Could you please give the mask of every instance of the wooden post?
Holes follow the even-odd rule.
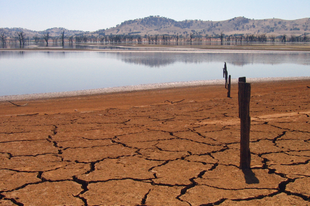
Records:
[[[240,111],[241,105],[240,104],[241,102],[240,97],[241,99],[240,88],[239,90],[240,86],[239,87],[240,83],[246,83],[246,77],[239,77],[238,84],[238,96],[239,110],[239,118],[241,118],[240,114],[241,110]]]
[[[246,77],[239,77],[239,82],[241,82],[246,83]]]
[[[231,75],[229,75],[228,89],[227,96],[228,97],[232,97],[230,96],[231,90]]]
[[[251,122],[250,115],[250,102],[251,88],[251,84],[244,82],[246,81],[245,77],[243,78],[239,78],[238,88],[239,90],[238,95],[239,103],[239,107],[240,129],[240,134],[241,138],[240,143],[240,168],[243,169],[250,169],[250,164],[251,160],[249,144],[250,134],[250,120]]]

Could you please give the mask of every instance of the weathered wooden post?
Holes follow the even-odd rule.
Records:
[[[239,119],[241,117],[240,112],[241,114],[241,109],[240,111],[241,105],[240,104],[241,102],[240,97],[241,99],[240,91],[239,87],[240,88],[239,84],[240,86],[240,83],[246,83],[246,77],[239,77],[238,84],[238,97],[239,111]]]
[[[240,137],[241,135],[240,144],[240,168],[243,169],[250,169],[250,165],[251,159],[249,144],[250,134],[250,103],[251,88],[251,84],[247,83],[246,84],[246,79],[245,77],[241,77],[240,79],[239,77],[238,88],[239,112],[240,124]]]
[[[229,75],[228,89],[227,96],[228,97],[230,98],[231,96],[230,97],[231,89],[231,75]]]

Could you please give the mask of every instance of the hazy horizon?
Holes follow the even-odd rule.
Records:
[[[207,0],[203,1],[197,0],[193,0],[190,2],[183,0],[159,0],[155,2],[147,0],[134,0],[130,1],[120,0],[116,3],[112,1],[100,0],[94,0],[90,1],[82,0],[68,0],[62,1],[58,0],[50,1],[28,0],[0,0],[0,6],[1,10],[0,15],[0,28],[23,28],[38,31],[42,31],[50,28],[59,27],[65,28],[69,30],[94,31],[111,28],[125,21],[142,18],[150,16],[159,16],[180,21],[187,20],[222,21],[242,16],[246,18],[259,20],[260,19],[268,19],[277,18],[285,20],[292,20],[304,18],[309,18],[310,1],[306,0],[295,0],[294,2],[287,0],[276,0],[272,1],[264,0],[259,1],[249,0],[234,0],[236,1],[226,0],[215,1]]]
[[[55,26],[55,27],[46,28],[42,30],[33,30],[28,28],[20,27],[0,27],[1,28],[7,28],[11,29],[18,28],[25,29],[33,31],[42,32],[40,31],[45,31],[49,29],[60,28],[70,30],[72,29],[67,29],[69,28]],[[108,29],[108,28],[102,28],[92,31],[87,31],[80,29],[74,29],[71,31],[77,30],[75,31],[90,32],[94,32],[99,30]],[[118,25],[124,22],[132,20],[136,20],[134,19],[127,19],[111,27],[110,28],[116,27]],[[281,19],[282,20],[292,21],[293,20],[298,20],[296,19]],[[197,20],[195,19],[185,19],[180,21],[184,21],[188,20],[190,21],[193,20]],[[172,19],[167,17],[161,16],[159,17],[161,17],[170,19]],[[147,17],[141,17],[142,18],[135,18],[138,19],[142,19]],[[146,16],[148,17],[153,16],[158,16],[156,15],[149,15],[151,16]],[[219,20],[222,21],[231,20],[229,19],[225,19],[227,20]],[[205,21],[214,21],[212,20],[202,20]],[[253,19],[256,20],[264,20],[262,19]],[[307,18],[309,17],[305,17],[303,18],[299,18],[302,19]],[[250,19],[252,18],[248,18],[244,16],[243,16],[245,18]],[[271,19],[273,18],[267,18],[269,19],[264,19],[266,20]],[[237,17],[232,17],[231,19],[236,18]],[[275,17],[274,19],[280,19]],[[216,21],[215,21],[213,22],[218,22]],[[239,16],[238,17],[242,17],[240,16]],[[174,18],[173,20],[175,20]]]

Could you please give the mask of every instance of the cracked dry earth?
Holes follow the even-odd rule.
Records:
[[[310,80],[294,81],[252,83],[251,110],[251,170],[243,171],[239,169],[239,153],[240,125],[238,117],[237,85],[232,86],[232,98],[227,98],[224,86],[209,86],[169,89],[66,98],[0,103],[0,205],[176,205],[180,206],[197,205],[310,205]]]

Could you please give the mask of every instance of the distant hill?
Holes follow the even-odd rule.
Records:
[[[114,27],[91,32],[78,31],[74,30],[68,30],[64,28],[53,28],[42,31],[34,31],[22,28],[0,28],[0,34],[4,33],[8,37],[16,37],[16,32],[23,31],[27,37],[41,36],[48,31],[51,37],[58,36],[64,31],[66,36],[77,36],[81,35],[90,36],[127,35],[141,36],[150,35],[172,35],[187,36],[191,35],[200,36],[217,36],[222,33],[225,35],[250,35],[265,34],[268,36],[291,35],[300,36],[306,34],[310,34],[310,18],[306,18],[294,20],[270,19],[256,20],[243,17],[238,17],[223,21],[213,21],[191,20],[177,21],[168,18],[157,16],[150,16],[148,17],[126,21]]]
[[[278,36],[279,35],[297,35],[310,34],[310,18],[306,18],[295,20],[269,19],[259,20],[250,19],[243,17],[237,17],[229,20],[221,21],[213,21],[191,20],[177,21],[168,18],[156,16],[151,16],[145,18],[126,21],[115,27],[105,30],[105,35],[113,34],[113,35],[117,34],[121,35],[125,34],[152,35],[162,34],[175,35],[186,35],[193,34],[205,36],[210,36],[219,35],[222,33],[226,35],[242,34],[246,35],[257,34],[262,34]]]

